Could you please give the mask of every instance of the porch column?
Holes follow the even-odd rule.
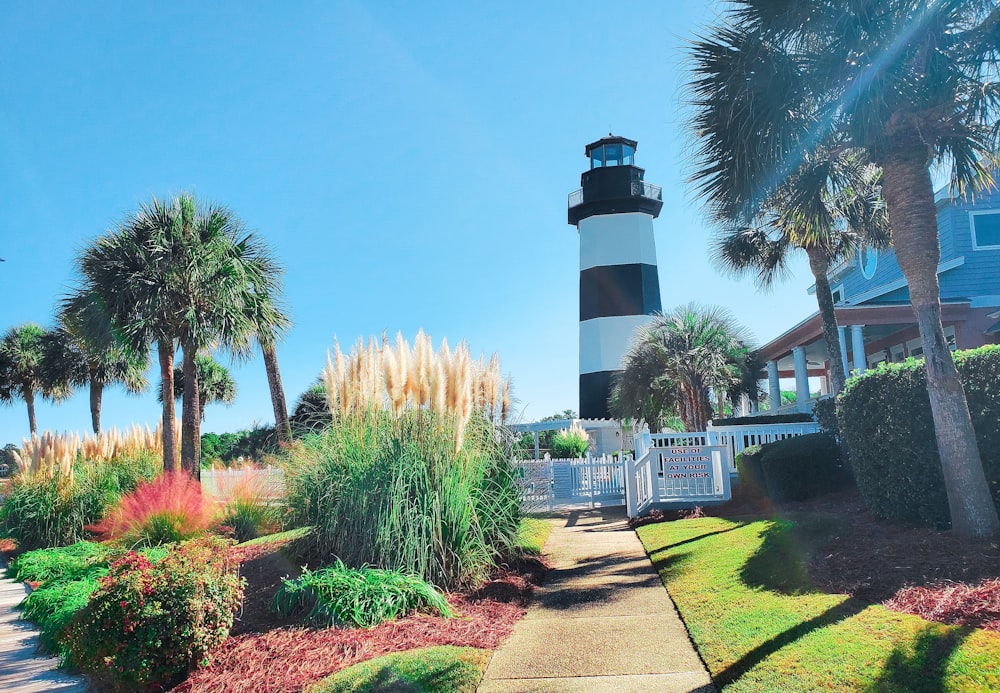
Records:
[[[838,330],[840,346],[841,356],[845,378],[850,376],[850,370],[848,358],[848,353],[846,333],[846,328],[843,326],[838,326]]]
[[[864,349],[863,332],[863,325],[852,325],[851,328],[853,359],[853,368],[861,373],[865,372],[867,363]]]
[[[777,361],[772,360],[767,362],[770,410],[773,415],[781,405],[780,381]]]
[[[798,410],[804,412],[809,411],[809,403],[810,397],[808,377],[808,367],[805,349],[803,346],[797,346],[792,349],[796,386],[796,401]]]

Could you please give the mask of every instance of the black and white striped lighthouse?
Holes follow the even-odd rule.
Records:
[[[608,398],[613,375],[620,370],[622,358],[636,327],[649,321],[650,314],[662,310],[652,221],[658,216],[663,204],[661,187],[644,182],[645,170],[634,165],[637,141],[610,135],[584,147],[591,167],[581,175],[581,189],[569,195],[568,223],[577,226],[580,239],[580,349],[579,410],[581,419],[608,418]]]

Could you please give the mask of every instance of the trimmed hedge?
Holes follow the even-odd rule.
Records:
[[[713,419],[711,423],[715,426],[758,425],[765,424],[796,423],[801,423],[812,422],[815,420],[812,414],[803,412],[794,413],[773,415],[758,415],[739,417]]]
[[[840,489],[851,479],[843,466],[838,443],[826,433],[815,433],[791,438],[745,449],[736,460],[741,483],[751,492],[759,489],[772,499],[778,501],[804,500]]]
[[[923,360],[909,359],[901,363],[881,365],[875,370],[850,379],[838,400],[837,413],[842,439],[851,453],[851,465],[860,491],[868,507],[879,517],[899,521],[912,521],[940,528],[950,527],[950,518],[927,391]],[[953,354],[964,385],[986,475],[995,502],[1000,509],[1000,344]]]

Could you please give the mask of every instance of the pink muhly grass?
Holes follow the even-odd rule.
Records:
[[[166,472],[149,482],[140,483],[132,493],[125,495],[100,523],[90,529],[106,539],[124,539],[135,543],[151,545],[183,540],[207,531],[214,523],[218,514],[218,507],[211,498],[203,494],[200,482],[184,471]]]

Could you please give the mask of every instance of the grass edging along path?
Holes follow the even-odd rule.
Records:
[[[794,536],[790,521],[759,520],[743,522],[711,517],[646,525],[636,530],[718,686],[727,692],[848,691],[923,692],[1000,690],[1000,633],[928,622],[916,616],[897,613],[842,594],[826,594],[812,588],[806,565],[809,538],[819,543],[831,529],[829,516],[801,516]]]
[[[342,693],[380,690],[391,691],[408,691],[428,693],[472,693],[476,690],[491,655],[491,651],[469,647],[437,646],[405,651],[378,657],[349,667],[307,688],[307,693]]]

